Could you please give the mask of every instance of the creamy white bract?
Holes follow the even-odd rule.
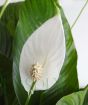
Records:
[[[61,21],[59,16],[54,16],[54,17],[48,20],[41,26],[36,30],[35,30],[25,43],[22,49],[21,55],[20,58],[20,62],[19,66],[21,81],[26,91],[29,92],[31,86],[33,81],[34,80],[36,76],[35,73],[37,73],[38,78],[39,78],[36,83],[35,90],[44,90],[49,88],[56,82],[59,77],[60,72],[64,61],[65,55],[65,38],[63,29]],[[35,64],[35,68],[33,68],[34,66]]]

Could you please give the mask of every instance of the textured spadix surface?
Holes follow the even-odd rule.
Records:
[[[59,76],[60,71],[64,61],[65,55],[65,41],[63,29],[61,21],[59,17],[60,16],[54,16],[54,17],[46,21],[43,25],[33,32],[31,36],[28,38],[23,47],[22,50],[20,57],[20,63],[19,67],[21,79],[21,81],[25,89],[25,90],[29,92],[29,90],[33,81],[32,78],[30,71],[31,71],[32,65],[37,63],[37,62],[42,65],[43,69],[42,70],[42,76],[40,80],[36,82],[36,90],[44,90],[50,88],[57,80]]]

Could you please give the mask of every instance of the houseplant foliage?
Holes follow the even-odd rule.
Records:
[[[81,90],[79,87],[77,72],[77,54],[74,42],[72,36],[71,29],[67,20],[65,16],[64,12],[62,8],[57,0],[26,0],[23,2],[16,3],[12,4],[9,4],[4,13],[0,21],[0,99],[1,105],[25,105],[26,100],[28,96],[28,94],[24,88],[23,84],[21,82],[20,74],[19,69],[20,57],[22,50],[23,47],[27,39],[31,37],[32,33],[40,27],[48,20],[52,18],[58,14],[61,18],[62,23],[64,31],[65,42],[66,50],[65,55],[65,59],[59,75],[59,77],[55,84],[50,88],[46,90],[44,90],[34,91],[34,94],[32,95],[28,105],[88,105],[88,87],[85,88]]]

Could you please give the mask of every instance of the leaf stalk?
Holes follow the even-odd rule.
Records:
[[[1,10],[0,15],[0,19],[1,19],[4,13],[4,10],[5,12],[7,5],[8,7],[9,1],[10,0],[6,0]]]
[[[25,103],[25,105],[28,105],[31,97],[34,92],[34,88],[36,83],[36,81],[33,81],[32,85],[29,92],[27,99]]]
[[[88,4],[88,0],[86,2],[79,13],[77,17],[73,23],[71,27],[72,30],[73,28],[77,22],[83,11],[87,5]]]

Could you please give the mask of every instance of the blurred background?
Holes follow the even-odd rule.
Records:
[[[83,87],[87,85],[88,83],[88,5],[87,5],[80,17],[76,24],[73,28],[72,30],[73,36],[75,43],[76,48],[78,53],[78,66],[77,64],[78,72],[78,77],[79,79],[80,87]],[[72,25],[74,22],[74,21],[78,15],[80,11],[84,4],[85,4],[86,0],[61,0],[61,5],[63,6],[65,13],[66,16],[70,24],[71,27]],[[10,2],[16,2],[21,1],[23,0],[10,0]],[[5,0],[0,0],[0,5],[4,5],[3,4]]]

